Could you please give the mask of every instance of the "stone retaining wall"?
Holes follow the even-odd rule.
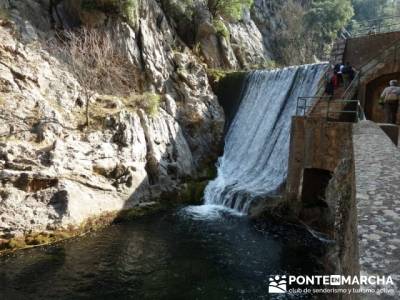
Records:
[[[314,118],[294,117],[292,121],[292,127],[287,184],[286,187],[286,193],[289,201],[296,201],[300,200],[304,169],[309,168],[316,168],[333,172],[340,162],[343,157],[345,149],[348,148],[351,140],[351,130],[352,124],[348,123],[326,122],[325,118]]]
[[[359,265],[359,256],[357,226],[357,210],[355,198],[355,191],[354,178],[355,174],[354,169],[353,151],[350,146],[347,150],[346,156],[340,163],[336,169],[326,191],[326,201],[333,215],[332,230],[333,235],[332,237],[335,242],[335,246],[331,248],[328,255],[331,268],[327,270],[332,274],[338,274],[346,276],[357,276],[360,274]],[[340,295],[331,299],[350,300],[359,299],[358,294],[352,294],[348,295]],[[358,286],[346,286],[345,288],[358,288]]]
[[[295,117],[293,122],[290,151],[289,172],[287,186],[287,198],[293,207],[298,209],[300,219],[316,230],[327,234],[336,242],[328,255],[327,273],[349,275],[391,276],[395,286],[378,285],[374,286],[360,285],[362,289],[372,288],[376,289],[385,288],[394,290],[397,296],[391,295],[366,294],[358,295],[354,294],[332,299],[398,299],[400,282],[400,152],[387,135],[375,122],[363,121],[356,124],[348,123],[327,122],[323,119]],[[325,208],[317,203],[311,207],[302,196],[305,179],[305,171],[311,167],[330,171],[332,176],[326,188],[324,203],[327,204]],[[310,222],[314,218],[320,218],[319,222]],[[308,215],[302,218],[305,211]]]
[[[380,53],[397,40],[400,40],[400,32],[388,32],[390,33],[385,33],[368,35],[360,37],[352,38],[348,39],[346,45],[346,49],[344,55],[343,62],[351,62],[352,65],[358,69],[360,67],[369,61]]]

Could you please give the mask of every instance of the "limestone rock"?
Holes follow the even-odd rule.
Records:
[[[53,28],[59,26],[70,28],[82,22],[82,15],[76,12],[78,1],[70,0],[61,1],[49,16],[48,1],[28,0],[2,1],[2,5],[9,2],[13,27],[0,26],[0,109],[2,117],[0,124],[0,239],[24,234],[79,225],[87,219],[108,212],[118,211],[155,200],[164,192],[173,193],[178,191],[187,179],[196,179],[204,165],[212,163],[216,158],[224,124],[224,115],[209,85],[205,67],[182,41],[155,0],[142,1],[137,28],[130,27],[124,20],[104,15],[96,26],[104,23],[105,29],[110,30],[117,45],[134,68],[136,92],[149,90],[159,94],[163,100],[157,114],[150,116],[139,108],[133,109],[126,100],[99,95],[93,104],[102,108],[101,120],[84,131],[80,126],[84,117],[84,107],[78,105],[81,87],[63,62],[52,55],[42,42],[54,35]]]
[[[266,59],[269,55],[266,50],[264,46],[263,39],[262,35],[253,21],[251,20],[246,22],[242,21],[241,23],[233,24],[227,24],[231,35],[230,40],[231,46],[239,63],[241,67],[256,67],[262,65]]]
[[[10,6],[10,5],[8,0],[0,0],[0,8],[4,9],[8,9]]]

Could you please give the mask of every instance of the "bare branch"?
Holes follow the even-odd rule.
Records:
[[[89,110],[90,102],[96,93],[100,93],[116,95],[128,95],[133,88],[134,79],[133,68],[129,62],[115,45],[110,33],[99,29],[93,29],[83,28],[78,31],[64,31],[59,34],[56,40],[51,41],[50,50],[54,53],[68,65],[70,70],[74,75],[81,87],[81,93],[86,103],[86,125],[89,126]]]

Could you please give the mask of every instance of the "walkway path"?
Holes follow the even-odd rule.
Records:
[[[353,141],[354,147],[358,219],[359,251],[361,275],[392,276],[398,295],[394,297],[378,296],[365,297],[362,299],[399,299],[400,285],[400,168],[400,151],[374,122],[364,121],[354,125]]]

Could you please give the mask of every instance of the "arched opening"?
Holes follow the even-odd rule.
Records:
[[[368,83],[366,88],[365,103],[365,111],[367,119],[371,120],[378,123],[384,123],[385,121],[383,108],[379,104],[379,99],[382,92],[388,85],[389,87],[389,81],[395,79],[400,82],[400,72],[394,73],[386,74],[377,78],[373,80]]]
[[[306,168],[303,172],[303,180],[301,197],[302,201],[305,206],[325,206],[325,195],[326,189],[332,177],[332,172],[323,169],[313,168]]]
[[[334,213],[326,200],[326,191],[333,174],[329,170],[314,168],[307,168],[303,170],[301,193],[301,207],[299,217],[305,223],[314,228],[318,228],[318,231],[331,235],[332,233],[333,220]]]

